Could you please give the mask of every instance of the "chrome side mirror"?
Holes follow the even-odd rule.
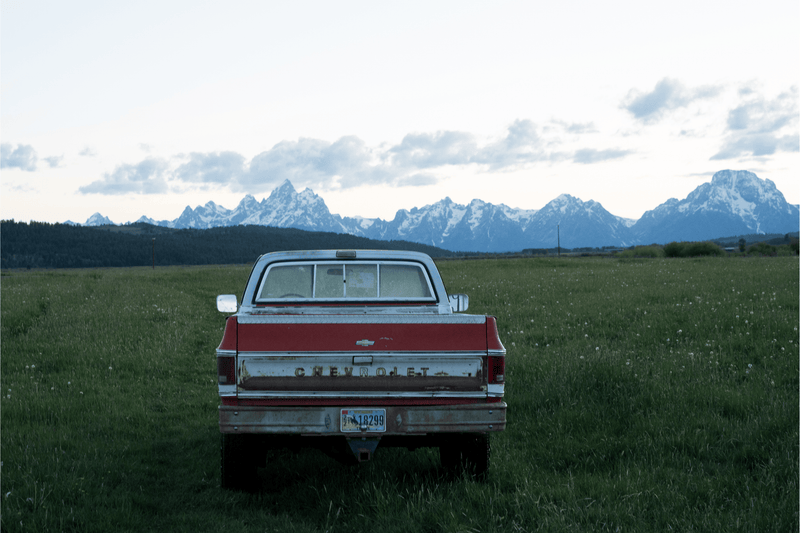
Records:
[[[448,296],[450,307],[453,312],[462,312],[467,310],[469,303],[469,299],[468,295],[464,294],[453,294]]]
[[[217,306],[218,311],[225,313],[233,313],[237,312],[238,307],[238,303],[236,295],[227,294],[225,295],[218,295],[216,300]]]

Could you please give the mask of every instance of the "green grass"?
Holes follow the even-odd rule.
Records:
[[[798,531],[798,262],[795,257],[690,259],[593,258],[450,261],[439,263],[449,291],[470,294],[470,312],[496,315],[507,353],[508,429],[493,440],[493,462],[485,482],[448,478],[440,470],[435,450],[379,449],[374,461],[349,469],[312,450],[276,453],[259,473],[262,489],[253,494],[220,490],[214,348],[220,341],[224,317],[213,308],[217,293],[240,293],[249,271],[246,267],[213,267],[17,272],[2,277],[2,434],[2,531],[471,531]]]

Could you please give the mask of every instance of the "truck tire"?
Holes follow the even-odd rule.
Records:
[[[485,477],[489,467],[491,447],[489,434],[479,434],[471,436],[467,446],[464,461],[465,470],[470,474],[481,478]]]
[[[256,473],[257,469],[253,459],[252,443],[249,435],[231,434],[221,434],[220,448],[221,452],[221,485],[222,489],[251,490],[255,487],[257,479]]]
[[[488,434],[465,434],[439,447],[440,459],[443,468],[450,473],[459,474],[463,472],[482,479],[488,470],[490,459],[490,439]]]

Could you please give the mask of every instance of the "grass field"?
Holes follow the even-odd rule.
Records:
[[[493,440],[493,462],[486,480],[451,479],[440,471],[436,450],[379,449],[374,461],[354,468],[344,467],[316,451],[278,452],[259,473],[262,488],[256,493],[222,491],[219,486],[219,445],[214,348],[219,344],[224,318],[213,306],[217,293],[241,293],[249,269],[243,266],[3,273],[2,282],[2,429],[2,531],[299,531],[798,531],[798,386],[798,259],[778,258],[652,259],[569,258],[455,261],[439,263],[449,291],[470,294],[470,312],[496,315],[507,351],[508,429]]]

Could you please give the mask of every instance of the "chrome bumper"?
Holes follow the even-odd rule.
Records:
[[[252,433],[263,434],[344,436],[351,437],[369,436],[373,438],[394,435],[421,435],[441,433],[477,432],[481,433],[505,430],[507,404],[503,402],[484,404],[417,406],[386,406],[386,431],[363,433],[342,432],[340,428],[340,410],[355,406],[344,404],[337,406],[268,407],[256,406],[219,406],[219,425],[221,433]]]

